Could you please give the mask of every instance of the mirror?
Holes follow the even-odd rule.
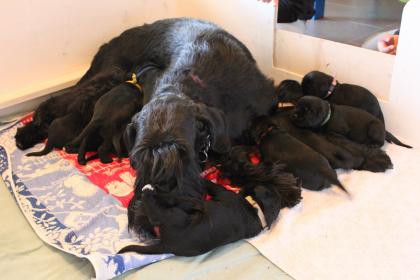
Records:
[[[407,0],[278,0],[278,7],[277,28],[298,33],[351,45],[384,52],[384,53],[395,54],[398,41],[398,33],[402,15],[402,11]]]

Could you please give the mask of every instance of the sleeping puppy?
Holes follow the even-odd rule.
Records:
[[[128,123],[130,122],[132,116],[137,112],[141,110],[143,103],[143,94],[141,86],[137,82],[137,78],[134,73],[133,80],[121,84],[106,93],[96,102],[93,115],[91,120],[76,139],[70,143],[70,146],[79,147],[78,152],[78,162],[83,165],[86,164],[86,147],[93,138],[101,138],[102,142],[99,147],[97,155],[102,163],[111,163],[112,159],[109,154],[114,150],[119,158],[123,157],[123,153],[124,147],[121,146],[122,136]]]
[[[47,100],[41,103],[34,113],[32,121],[24,126],[17,129],[15,137],[16,146],[20,149],[23,150],[30,148],[46,139],[49,133],[48,128],[53,121],[57,118],[65,115],[67,107],[72,101],[75,95],[69,92],[66,92],[61,95],[51,97]]]
[[[278,127],[283,129],[292,136],[308,146],[323,156],[327,159],[332,168],[353,169],[361,165],[363,158],[356,154],[351,154],[350,152],[343,148],[327,141],[323,135],[310,130],[297,127],[290,122],[290,115],[294,108],[288,108],[286,109],[278,110],[277,112],[269,117],[270,121]]]
[[[320,98],[328,100],[332,104],[352,106],[368,112],[379,119],[384,124],[384,117],[377,99],[370,91],[363,87],[351,84],[340,84],[334,77],[318,71],[312,71],[305,75],[302,81],[302,89],[304,95],[309,95],[316,96]],[[390,132],[386,131],[386,139],[388,142],[396,144],[403,147],[412,148],[412,147],[402,143],[393,135]]]
[[[386,153],[386,152],[378,148],[372,148],[365,145],[361,145],[350,140],[340,135],[327,135],[328,141],[337,145],[349,151],[353,156],[363,158],[363,160],[359,166],[355,166],[354,169],[359,170],[365,170],[373,172],[383,172],[394,167],[390,158]]]
[[[47,154],[55,148],[62,148],[76,137],[80,132],[83,128],[78,117],[78,114],[69,113],[64,116],[57,118],[49,125],[48,132],[48,139],[46,144],[43,150],[38,152],[32,152],[27,154],[26,156],[42,156]]]
[[[292,112],[291,117],[292,122],[297,126],[303,128],[308,128],[324,132],[342,135],[358,143],[368,145],[374,147],[379,147],[383,146],[385,139],[385,128],[382,122],[372,115],[362,110],[353,107],[341,105],[334,105],[315,96],[305,96],[300,99],[295,108]]]
[[[143,189],[141,196],[141,204],[151,225],[158,228],[159,243],[148,246],[131,245],[121,249],[118,253],[135,252],[142,254],[154,254],[171,253],[181,256],[194,256],[202,254],[215,248],[238,240],[255,236],[265,228],[270,226],[277,217],[280,209],[284,207],[282,203],[281,190],[269,185],[259,185],[254,187],[252,192],[247,193],[243,192],[237,194],[209,181],[205,181],[206,192],[212,196],[212,200],[191,202],[190,197],[176,196],[174,205],[167,205],[165,196],[160,194],[159,186],[146,185]],[[288,182],[284,182],[292,187],[294,178],[290,175]],[[300,198],[295,201],[293,205],[299,202]]]
[[[284,163],[286,167],[286,171],[290,172],[300,179],[303,187],[312,190],[321,190],[329,187],[332,183],[347,193],[347,191],[337,178],[337,174],[331,167],[327,159],[297,139],[292,136],[283,129],[277,127],[266,117],[256,119],[251,129],[251,134],[258,146],[261,156],[262,162],[277,162]]]
[[[284,103],[290,103],[294,105],[296,104],[299,99],[303,96],[303,92],[300,83],[294,80],[283,80],[276,89],[276,94],[280,103],[279,107],[283,107],[284,106],[280,106]]]

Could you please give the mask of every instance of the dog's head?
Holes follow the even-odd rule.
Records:
[[[46,129],[43,129],[31,122],[25,126],[18,128],[15,137],[16,146],[20,149],[23,150],[33,147],[35,144],[40,142],[47,138],[47,134]]]
[[[296,126],[304,128],[316,128],[322,126],[327,120],[331,114],[330,107],[329,103],[317,97],[313,96],[303,96],[298,102],[295,109],[290,113],[291,120]]]
[[[305,95],[309,95],[316,96],[320,98],[325,98],[328,94],[328,92],[332,83],[334,79],[333,77],[322,72],[316,71],[312,71],[305,75],[302,81],[302,86],[303,94]]]
[[[299,99],[303,96],[302,88],[298,81],[292,80],[283,80],[276,89],[276,93],[278,98],[278,101],[282,103],[291,103],[296,104]]]
[[[154,99],[143,107],[142,111],[135,115],[125,131],[124,140],[129,152],[130,162],[132,166],[137,172],[136,190],[147,184],[151,184],[156,187],[158,191],[166,192],[179,191],[186,185],[192,185],[196,188],[200,186],[200,160],[202,160],[202,153],[210,149],[218,153],[227,153],[230,149],[230,143],[227,124],[224,114],[219,110],[202,104],[198,104],[188,99],[173,95]]]

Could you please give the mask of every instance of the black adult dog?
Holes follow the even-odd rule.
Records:
[[[383,123],[385,124],[384,117],[377,99],[370,91],[363,87],[351,84],[341,84],[333,77],[322,72],[316,71],[312,71],[305,75],[302,81],[302,89],[304,95],[312,95],[327,100],[333,104],[350,106],[358,108],[368,112],[379,119]],[[386,141],[408,148],[412,148],[412,147],[401,142],[393,135],[390,132],[386,131]]]
[[[300,200],[300,189],[295,186],[296,182],[291,174],[283,173],[277,185],[263,184],[242,190],[239,195],[209,181],[204,181],[206,193],[211,195],[212,199],[208,201],[198,199],[194,201],[189,197],[180,196],[172,197],[169,202],[166,194],[166,188],[163,190],[147,185],[143,188],[140,207],[144,208],[149,223],[154,227],[159,227],[159,243],[148,246],[131,245],[121,249],[119,253],[132,251],[143,254],[152,254],[171,253],[182,256],[195,256],[211,250],[219,246],[245,238],[250,238],[257,235],[264,227],[270,227],[276,218],[281,208],[295,206]]]
[[[199,162],[206,158],[205,154],[210,153],[223,154],[229,152],[231,144],[243,141],[243,132],[249,127],[251,119],[260,115],[265,115],[274,110],[277,102],[273,83],[261,73],[247,48],[231,35],[210,23],[189,19],[173,19],[160,21],[150,25],[131,30],[134,34],[148,30],[148,36],[136,36],[138,40],[157,46],[153,50],[138,48],[143,55],[161,61],[165,67],[148,102],[138,114],[133,117],[132,122],[127,128],[125,137],[129,150],[130,161],[137,170],[136,192],[141,193],[141,186],[148,184],[157,185],[175,181],[180,190],[196,192],[202,187],[200,175],[201,166]]]
[[[385,141],[385,128],[382,122],[372,115],[362,110],[349,106],[329,104],[329,102],[314,96],[303,96],[298,102],[291,115],[292,122],[299,127],[314,129],[322,132],[342,135],[358,143],[368,145],[374,147],[382,147]]]
[[[255,120],[250,132],[257,145],[259,151],[263,162],[279,162],[285,164],[285,170],[295,175],[299,180],[304,188],[312,190],[321,190],[329,187],[333,184],[337,186],[345,192],[347,191],[338,179],[335,170],[331,168],[330,164],[326,158],[305,144],[289,134],[284,128],[278,127],[267,117],[262,117]]]

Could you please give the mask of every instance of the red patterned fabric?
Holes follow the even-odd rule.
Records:
[[[116,157],[111,164],[102,164],[99,159],[89,161],[87,165],[81,165],[77,163],[77,154],[69,154],[61,150],[56,150],[61,157],[69,161],[94,184],[120,201],[123,206],[127,207],[134,194],[135,170],[132,169],[127,158],[123,158],[120,162]],[[202,172],[202,177],[222,186],[228,190],[239,194],[240,189],[239,187],[232,185],[229,179],[220,177],[221,173],[219,169],[215,166],[209,168]],[[260,160],[257,154],[250,154],[250,160],[254,165],[259,164]],[[32,114],[24,117],[21,121],[24,125],[32,120]],[[211,196],[207,194],[204,198],[206,200],[211,200]],[[88,153],[87,157],[91,156],[94,153]]]

